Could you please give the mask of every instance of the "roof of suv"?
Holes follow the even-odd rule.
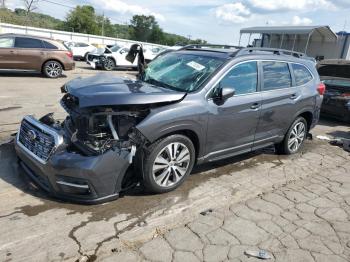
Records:
[[[311,61],[316,63],[315,58],[309,57],[304,53],[289,50],[270,48],[251,47],[247,48],[234,46],[230,46],[222,45],[224,46],[216,45],[190,45],[182,48],[177,51],[184,51],[192,53],[200,54],[230,59],[231,58],[241,56],[260,55],[265,57],[267,56],[271,58],[282,59],[280,58],[296,61],[300,61],[300,59]]]

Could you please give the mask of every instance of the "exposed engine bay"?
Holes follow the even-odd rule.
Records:
[[[65,94],[61,100],[61,104],[68,114],[69,114],[63,124],[66,133],[73,145],[85,155],[95,155],[102,154],[111,148],[126,149],[131,149],[135,155],[136,147],[144,146],[146,140],[135,127],[139,123],[150,113],[150,105],[124,106],[98,106],[90,108],[79,108],[77,98],[69,94]]]

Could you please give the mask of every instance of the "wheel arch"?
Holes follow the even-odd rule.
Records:
[[[42,74],[44,71],[43,72],[45,64],[50,61],[55,61],[59,63],[60,63],[60,66],[61,64],[63,70],[65,70],[64,62],[63,64],[59,59],[53,58],[51,59],[47,59],[42,63],[41,70]]]
[[[307,124],[308,131],[310,130],[312,125],[313,119],[313,113],[310,111],[305,111],[301,113],[298,113],[300,114],[296,117],[302,117],[306,120]]]

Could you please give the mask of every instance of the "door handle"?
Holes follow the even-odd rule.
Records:
[[[258,103],[253,103],[250,108],[252,109],[256,109],[260,107],[260,104]]]
[[[298,95],[297,97],[297,94],[292,94],[290,97],[290,99],[294,100],[297,99]]]

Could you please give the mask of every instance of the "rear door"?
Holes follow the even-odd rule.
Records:
[[[15,49],[17,53],[16,55],[16,59],[18,62],[18,69],[35,70],[40,71],[43,63],[46,57],[45,49],[42,41],[38,39],[27,37],[15,37]]]
[[[261,115],[257,129],[255,138],[254,149],[273,143],[273,142],[281,139],[285,134],[292,122],[298,110],[298,104],[301,98],[300,89],[293,84],[294,82],[291,72],[291,68],[290,63],[278,61],[259,61],[262,81],[261,89],[262,87],[262,102]]]
[[[1,37],[0,40],[0,69],[16,69],[16,62],[14,58],[15,58],[16,52],[14,48],[14,38],[12,37]]]
[[[259,118],[262,98],[258,88],[259,83],[257,61],[247,61],[233,66],[212,91],[213,95],[209,95],[208,105],[209,111],[207,138],[207,158],[214,159],[250,151],[253,145],[255,133]],[[216,88],[234,88],[235,92],[234,96],[229,98],[225,101],[216,101],[209,97],[215,97]]]

